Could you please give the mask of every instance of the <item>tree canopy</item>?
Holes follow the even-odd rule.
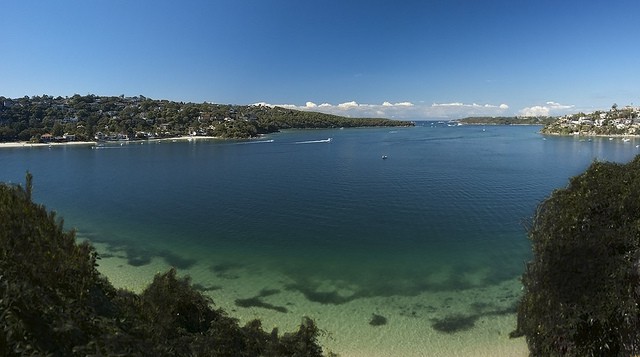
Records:
[[[533,246],[533,259],[527,266],[522,278],[524,293],[518,309],[518,324],[512,336],[525,336],[532,356],[627,356],[640,354],[640,156],[627,164],[595,162],[581,175],[571,179],[567,187],[556,191],[539,206],[529,231],[529,237]]]

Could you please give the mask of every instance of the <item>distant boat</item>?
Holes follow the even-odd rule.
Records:
[[[622,141],[624,142],[628,142],[632,139],[627,138],[623,138]]]
[[[382,159],[385,160],[389,157],[386,155],[382,155]]]

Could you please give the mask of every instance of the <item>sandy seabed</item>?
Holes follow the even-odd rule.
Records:
[[[242,268],[218,274],[212,272],[211,267],[199,262],[187,269],[178,270],[180,276],[188,275],[213,300],[216,307],[222,308],[242,325],[253,319],[260,319],[266,332],[278,327],[280,333],[295,331],[304,316],[311,317],[322,331],[319,341],[325,352],[333,352],[343,357],[424,356],[436,357],[463,356],[503,356],[516,357],[529,355],[524,338],[510,339],[508,335],[515,327],[515,314],[480,314],[471,328],[451,333],[437,331],[432,327],[433,321],[449,316],[474,314],[472,307],[511,303],[504,296],[512,296],[514,291],[521,288],[517,279],[489,287],[468,289],[457,291],[425,292],[417,296],[399,296],[360,298],[341,304],[323,304],[310,301],[300,292],[285,288],[289,282],[287,277],[270,271],[248,271]],[[105,252],[99,263],[98,269],[117,287],[140,292],[151,282],[155,274],[165,272],[171,267],[161,258],[155,256],[148,264],[140,266],[129,266],[124,252],[113,252],[105,244],[94,244],[99,253]],[[257,297],[272,308],[258,307],[239,307],[235,300]],[[374,314],[387,318],[386,324],[374,327],[370,322]]]

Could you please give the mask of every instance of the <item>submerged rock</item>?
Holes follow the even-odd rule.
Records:
[[[386,325],[388,321],[386,317],[376,314],[372,314],[372,316],[369,322],[370,325],[375,326],[379,326]]]

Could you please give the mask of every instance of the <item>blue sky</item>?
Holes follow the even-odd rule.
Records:
[[[457,118],[472,115],[560,114],[611,108],[611,104],[640,106],[640,0],[519,0],[365,1],[343,0],[311,1],[258,0],[164,1],[106,0],[84,1],[2,1],[0,27],[0,95],[13,98],[43,94],[69,96],[75,94],[143,96],[180,101],[240,104],[266,103],[354,116],[379,116],[407,119]]]

